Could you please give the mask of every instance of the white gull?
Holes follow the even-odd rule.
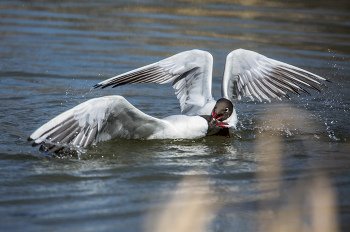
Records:
[[[255,52],[242,49],[237,49],[228,54],[222,81],[222,98],[215,102],[211,92],[213,59],[211,54],[205,51],[193,50],[183,52],[149,65],[116,76],[96,84],[93,88],[104,88],[110,86],[115,87],[128,84],[141,83],[156,83],[163,84],[171,82],[181,106],[181,115],[175,115],[160,119],[150,116],[140,111],[121,96],[107,96],[89,100],[57,116],[36,130],[27,140],[34,141],[33,145],[42,144],[41,149],[53,152],[62,146],[69,145],[84,147],[115,138],[140,139],[175,139],[179,138],[190,139],[200,138],[212,134],[220,134],[229,136],[228,128],[235,128],[237,121],[236,112],[232,104],[243,97],[257,98],[261,102],[263,98],[268,101],[272,98],[281,100],[281,97],[290,98],[287,92],[298,94],[304,92],[309,94],[304,88],[308,88],[318,91],[326,79],[307,71],[288,64],[271,59]]]

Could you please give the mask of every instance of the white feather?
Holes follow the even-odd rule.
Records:
[[[179,99],[182,113],[186,115],[197,115],[197,111],[207,103],[213,100],[211,92],[212,80],[212,71],[213,59],[211,54],[207,52],[199,50],[190,50],[175,55],[160,61],[134,70],[108,79],[97,84],[95,87],[102,87],[136,83],[155,83],[164,84],[174,81],[173,86],[178,99]],[[158,75],[158,79],[154,77]]]
[[[285,91],[296,93],[294,90],[298,91],[307,92],[299,86],[301,85],[317,90],[317,88],[325,79],[317,75],[291,65],[268,58],[255,52],[242,49],[237,49],[228,54],[222,83],[222,96],[233,101],[239,100],[243,97],[257,98],[260,102],[263,98],[269,101],[269,97],[275,98],[281,100],[280,96],[289,97]],[[261,83],[261,85],[256,85],[255,82]]]
[[[137,109],[121,96],[108,96],[106,97],[96,98],[85,102],[59,115],[48,122],[35,131],[30,137],[37,143],[45,142],[54,144],[59,143],[64,139],[68,139],[69,143],[82,147],[86,146],[114,138],[138,139],[142,138],[147,139],[167,139],[184,138],[190,139],[199,138],[205,136],[208,129],[208,124],[206,120],[199,116],[191,116],[181,115],[173,116],[162,119],[157,119],[146,114]],[[70,118],[74,118],[72,120],[77,122],[74,129],[80,131],[70,137],[72,138],[66,138],[67,130],[64,130],[55,137],[51,138],[52,133],[66,125],[65,121]],[[55,131],[49,129],[55,128]],[[44,133],[49,130],[51,132]]]
[[[101,82],[94,86],[96,88],[100,87],[115,86],[137,83],[156,83],[163,84],[171,82],[180,103],[182,115],[177,115],[159,119],[147,115],[133,106],[121,96],[111,96],[98,98],[87,101],[61,114],[39,128],[30,136],[37,144],[44,143],[52,144],[65,142],[82,147],[114,138],[143,139],[166,139],[185,138],[189,139],[202,137],[206,135],[208,130],[208,122],[202,117],[195,115],[210,115],[216,103],[211,94],[212,80],[212,71],[213,59],[210,53],[199,50],[192,50],[180,53],[155,63],[124,73]],[[257,53],[241,49],[237,49],[228,54],[226,61],[225,70],[222,82],[222,97],[234,102],[244,97],[256,98],[260,101],[264,99],[270,101],[270,97],[278,99],[285,97],[289,98],[286,92],[299,93],[299,91],[306,92],[301,86],[317,90],[325,79],[319,76],[288,64],[271,59]],[[235,128],[237,121],[237,116],[234,108],[232,115],[226,121],[228,128]]]

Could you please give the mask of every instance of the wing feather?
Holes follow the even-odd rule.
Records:
[[[155,131],[159,131],[166,126],[164,121],[155,118],[143,113],[137,109],[121,96],[108,96],[106,97],[96,98],[85,102],[57,116],[36,130],[28,139],[28,141],[34,141],[33,146],[41,144],[40,150],[52,153],[59,150],[63,147],[76,146],[81,147],[85,147],[96,143],[114,138],[143,138],[152,135]]]
[[[302,92],[310,94],[304,87],[320,92],[320,87],[325,87],[324,83],[326,79],[307,71],[291,65],[268,58],[255,52],[241,49],[236,49],[227,56],[224,75],[222,85],[222,96],[233,101],[241,99],[243,97],[249,97],[252,99],[257,98],[260,102],[263,99],[270,101],[270,97],[281,100],[282,97],[290,98],[287,92],[288,92],[298,95]]]
[[[154,83],[163,84],[173,82],[172,86],[175,90],[175,93],[180,102],[181,112],[188,115],[194,115],[209,102],[213,101],[211,92],[212,78],[212,71],[213,59],[210,53],[199,50],[190,50],[175,55],[155,63],[130,71],[108,79],[97,84],[92,88],[105,88],[109,86],[115,87],[123,85],[141,83]]]

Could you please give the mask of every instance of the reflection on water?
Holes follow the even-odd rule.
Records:
[[[173,193],[190,191],[205,204],[199,206],[217,205],[203,209],[215,212],[209,223],[209,231],[267,231],[259,225],[262,211],[271,232],[279,225],[269,223],[271,218],[285,225],[283,218],[299,218],[287,215],[283,207],[295,199],[288,194],[297,195],[300,188],[304,196],[315,196],[302,185],[313,186],[326,195],[309,203],[337,201],[339,230],[349,231],[349,130],[349,104],[350,18],[348,1],[297,1],[289,2],[272,0],[264,1],[188,1],[83,1],[8,1],[4,0],[0,7],[0,121],[1,125],[0,156],[0,187],[0,228],[7,231],[26,230],[32,231],[49,230],[144,231],[143,223],[151,212],[164,209]],[[306,69],[333,81],[323,93],[300,97],[294,96],[291,101],[264,103],[243,100],[236,105],[239,123],[231,138],[209,137],[196,140],[113,140],[90,147],[79,158],[58,159],[39,153],[26,142],[27,137],[42,124],[62,112],[90,98],[116,94],[122,95],[142,111],[159,118],[180,113],[179,105],[170,85],[134,85],[111,89],[89,91],[92,86],[102,80],[193,48],[209,51],[214,57],[213,95],[217,98],[220,94],[221,77],[226,56],[232,49],[241,48],[253,50],[278,60]],[[312,180],[322,175],[321,188]],[[193,177],[189,184],[182,184],[183,177]],[[315,219],[317,215],[308,212],[306,217]],[[182,185],[194,187],[190,190],[182,190]],[[278,150],[279,158],[271,157]],[[296,212],[302,209],[298,202]],[[291,226],[296,232],[301,228]],[[265,170],[266,176],[258,176]],[[319,231],[315,226],[309,230]],[[307,197],[299,202],[308,202]],[[275,148],[278,141],[282,146]]]

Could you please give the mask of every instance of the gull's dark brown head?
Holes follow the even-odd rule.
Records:
[[[222,122],[226,120],[232,115],[233,111],[233,105],[231,101],[227,99],[223,98],[220,98],[216,103],[216,104],[213,109],[211,115],[210,123],[213,124],[215,124],[217,126],[221,126],[221,124],[223,124],[222,127],[225,127],[224,124],[228,125],[227,124]]]

